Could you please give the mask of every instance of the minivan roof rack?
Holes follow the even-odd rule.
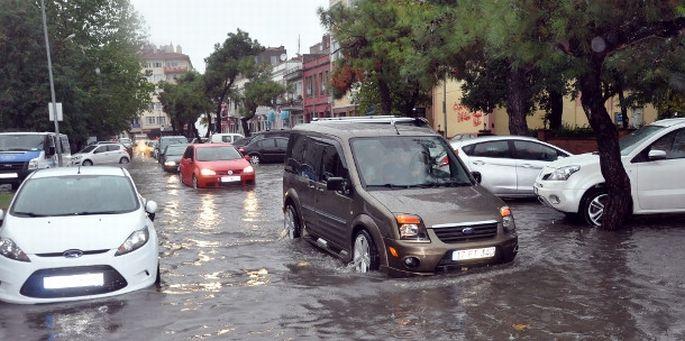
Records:
[[[390,115],[378,115],[376,116],[363,116],[341,117],[319,118],[312,118],[312,123],[360,123],[383,124],[390,124],[394,126],[398,123],[406,123],[413,124],[417,126],[428,126],[428,122],[423,118],[401,117]]]

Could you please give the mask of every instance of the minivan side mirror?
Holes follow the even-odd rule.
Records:
[[[668,158],[667,157],[667,152],[663,150],[655,149],[651,150],[650,150],[648,154],[648,159],[652,161],[656,160],[660,160]]]
[[[475,171],[471,173],[474,178],[476,181],[476,182],[480,184],[482,181],[482,174],[480,172],[476,171]]]
[[[347,181],[345,178],[341,177],[329,177],[326,181],[327,186],[327,190],[332,191],[339,191],[346,192],[348,186]]]
[[[157,209],[158,209],[158,206],[156,202],[151,200],[147,200],[145,204],[145,210],[147,213],[150,220],[154,221]]]

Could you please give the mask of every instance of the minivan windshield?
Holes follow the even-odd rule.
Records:
[[[208,161],[225,161],[238,159],[242,158],[241,154],[233,147],[225,147],[212,147],[196,148],[196,157],[197,161],[207,162]]]
[[[180,136],[181,137],[162,137],[159,142],[160,149],[163,151],[166,146],[173,144],[186,144],[188,143],[188,139],[184,137]]]
[[[139,204],[133,186],[129,179],[123,176],[99,175],[76,175],[56,177],[36,178],[28,179],[17,194],[11,211],[11,215],[23,217],[34,217],[80,215],[109,214],[115,214],[131,212],[139,208]]]
[[[182,155],[185,151],[187,147],[187,145],[183,145],[179,144],[180,145],[170,145],[166,148],[165,155],[168,156],[178,156]]]
[[[666,127],[655,125],[649,125],[643,127],[620,139],[619,144],[621,152],[621,155],[625,156],[629,154],[643,142],[656,134],[660,131]]]
[[[459,186],[472,184],[467,172],[461,164],[448,151],[449,146],[440,138],[436,136],[392,136],[388,137],[356,138],[351,143],[357,169],[366,187],[380,187],[384,188],[407,187]]]
[[[31,134],[21,135],[23,134],[0,134],[0,151],[33,151],[44,150],[45,135]]]

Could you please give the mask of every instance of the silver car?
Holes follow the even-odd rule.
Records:
[[[539,172],[548,164],[562,157],[569,157],[571,153],[552,145],[533,138],[520,136],[489,136],[450,143],[452,147],[467,166],[471,172],[480,172],[482,176],[482,185],[496,195],[503,197],[534,197],[533,185]]]
[[[108,144],[94,144],[88,146],[79,152],[73,155],[72,160],[72,164],[75,166],[87,166],[118,163],[121,164],[128,164],[130,161],[130,156],[126,149],[122,144],[110,143]]]

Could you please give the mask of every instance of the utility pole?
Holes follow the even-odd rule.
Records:
[[[444,117],[444,136],[446,139],[448,135],[447,130],[448,132],[447,121],[448,123],[447,114],[447,109],[446,111],[447,105],[446,91],[447,89],[446,85],[447,81],[447,72],[446,70],[443,85],[443,103],[442,109]]]
[[[58,158],[58,165],[60,168],[63,164],[62,152],[61,139],[59,128],[59,123],[57,111],[56,98],[55,92],[50,49],[49,42],[47,26],[47,22],[45,4],[45,0],[41,0],[42,10],[42,16],[43,26],[46,48],[48,67],[49,76],[49,80],[51,95],[51,105],[53,109],[54,115],[54,126],[56,137],[56,150]]]

